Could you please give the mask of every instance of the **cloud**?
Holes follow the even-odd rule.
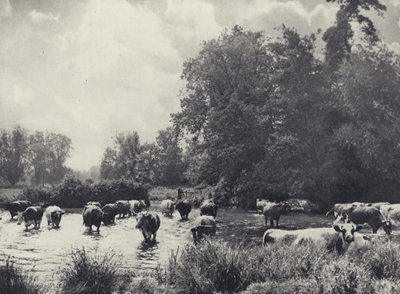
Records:
[[[12,8],[11,4],[9,0],[0,0],[0,19],[4,18],[8,18],[12,16]]]
[[[37,23],[45,21],[54,21],[58,22],[60,16],[59,14],[55,15],[51,14],[47,14],[34,10],[32,10],[29,14],[33,22]]]

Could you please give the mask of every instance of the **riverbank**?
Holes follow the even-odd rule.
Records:
[[[123,273],[118,269],[118,260],[114,254],[100,256],[82,249],[71,252],[70,262],[62,269],[63,274],[57,284],[55,293],[155,293],[159,294],[186,293],[290,293],[400,293],[400,249],[398,244],[385,239],[361,250],[340,254],[332,250],[333,239],[321,243],[305,242],[298,245],[291,245],[281,241],[265,247],[254,245],[232,245],[216,240],[205,241],[198,246],[188,244],[183,248],[171,253],[167,264],[158,266],[154,271]],[[19,282],[25,279],[30,286],[30,292],[19,293],[48,293],[48,289],[43,289],[36,282],[33,289],[29,274],[20,272]]]

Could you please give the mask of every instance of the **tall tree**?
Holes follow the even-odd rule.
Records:
[[[27,154],[28,149],[27,138],[27,134],[26,130],[18,126],[11,131],[1,130],[0,141],[0,175],[12,185],[15,185],[24,176],[26,171],[28,167]]]

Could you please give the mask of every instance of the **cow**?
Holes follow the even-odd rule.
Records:
[[[136,228],[141,230],[145,241],[146,243],[155,242],[156,240],[156,234],[160,226],[160,219],[158,215],[154,212],[146,212],[138,214],[136,221],[137,220]]]
[[[194,244],[197,245],[200,241],[204,239],[205,236],[215,236],[216,232],[216,223],[214,217],[206,215],[204,215],[198,217],[195,222],[195,226],[191,230],[193,236]]]
[[[92,232],[92,226],[96,226],[97,228],[97,233],[100,233],[100,226],[103,219],[103,212],[101,208],[99,206],[95,205],[86,205],[83,211],[83,224],[87,227],[89,228],[89,232]]]
[[[5,209],[9,211],[11,215],[11,220],[13,220],[14,216],[18,215],[19,212],[22,212],[32,204],[28,201],[24,200],[17,200],[19,201],[14,201],[6,204],[5,207]]]
[[[48,206],[45,210],[44,214],[45,214],[47,220],[48,226],[59,228],[59,225],[62,217],[65,213],[66,212],[59,207],[57,206]]]
[[[104,225],[108,225],[112,223],[115,223],[115,217],[118,213],[118,208],[117,204],[113,203],[109,203],[111,204],[107,204],[102,208],[103,214],[103,221]]]
[[[377,233],[378,229],[382,227],[386,234],[390,236],[392,229],[392,225],[390,220],[387,220],[377,208],[368,206],[361,206],[357,207],[352,207],[341,216],[346,218],[346,220],[354,223],[358,225],[361,225],[365,223],[369,224],[371,226],[373,234]]]
[[[271,202],[266,204],[263,209],[263,212],[265,220],[265,224],[268,225],[268,219],[270,222],[272,228],[274,225],[274,219],[276,222],[276,227],[280,226],[279,225],[279,220],[281,215],[286,213],[290,206],[286,202],[276,203]]]
[[[364,203],[358,202],[355,202],[351,203],[336,203],[332,208],[332,209],[327,212],[326,215],[327,216],[332,212],[334,213],[334,217],[337,218],[344,215],[348,213],[348,211],[354,208],[355,207],[361,207],[367,205]]]
[[[129,200],[130,208],[131,213],[135,215],[140,212],[147,207],[146,202],[145,204],[144,200]]]
[[[297,230],[293,230],[271,229],[266,230],[263,236],[263,245],[265,246],[270,243],[287,238],[292,240],[292,245],[300,243],[305,240],[311,240],[315,242],[321,241],[325,241],[329,240],[329,237],[336,236],[338,232],[340,235],[341,245],[340,250],[347,250],[351,246],[356,246],[356,247],[365,245],[370,239],[370,238],[362,234],[356,233],[362,229],[362,225],[356,225],[352,223],[343,223],[341,224],[336,224],[332,227],[326,228],[310,228]]]
[[[100,209],[101,207],[101,206],[100,202],[87,202],[86,206],[87,205],[95,205],[99,207]]]
[[[208,200],[204,200],[200,206],[200,215],[207,215],[212,216],[215,218],[217,214],[218,208],[217,206],[212,199],[206,199]]]
[[[376,202],[374,203],[368,203],[367,206],[375,207],[376,208],[380,210],[382,206],[386,205],[390,205],[390,203],[388,202]]]
[[[34,225],[34,229],[39,229],[43,215],[44,211],[42,207],[40,206],[28,206],[23,212],[19,212],[18,215],[18,219],[17,224],[20,225],[23,221],[25,226],[25,230],[27,231],[30,225]]]
[[[161,205],[162,214],[168,216],[172,216],[175,209],[175,204],[172,200],[168,199],[164,200],[162,200]]]
[[[184,201],[179,201],[176,205],[176,211],[177,209],[180,215],[181,215],[181,219],[184,220],[188,220],[188,216],[191,211],[192,207],[191,203],[187,200],[182,200]]]
[[[272,203],[270,201],[265,199],[261,199],[257,198],[256,201],[256,206],[258,214],[261,215],[263,211],[264,205],[268,203]]]
[[[400,225],[400,204],[389,204],[385,205],[380,206],[380,210],[382,214],[385,218],[393,223],[396,227]]]
[[[125,216],[131,216],[132,214],[130,208],[130,204],[128,200],[119,200],[114,203],[118,206],[117,207],[119,216],[119,218],[125,218]]]

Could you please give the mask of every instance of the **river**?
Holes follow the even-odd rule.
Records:
[[[24,225],[17,225],[15,221],[10,222],[10,214],[5,211],[1,211],[0,240],[0,262],[4,265],[4,260],[10,256],[15,264],[30,272],[36,273],[41,281],[55,281],[60,271],[71,259],[71,250],[84,247],[89,253],[97,250],[97,254],[109,254],[113,252],[117,254],[121,261],[120,266],[122,270],[134,271],[153,269],[159,264],[163,265],[168,261],[169,253],[183,247],[192,241],[190,229],[199,213],[199,209],[193,209],[189,217],[189,221],[181,222],[179,213],[175,212],[172,218],[161,215],[158,201],[152,204],[151,210],[157,211],[160,215],[161,225],[157,235],[157,243],[153,246],[149,246],[144,243],[142,233],[135,228],[136,222],[135,218],[116,219],[116,224],[109,226],[101,226],[99,235],[95,232],[89,234],[83,225],[81,210],[75,209],[67,210],[61,221],[60,229],[55,229],[47,226],[47,222],[44,216],[40,229],[24,231]],[[254,242],[261,245],[261,238],[265,228],[263,216],[235,208],[222,208],[218,211],[217,220],[217,238],[233,243],[243,243]],[[281,216],[281,225],[288,229],[329,226],[333,220],[322,215],[306,216],[301,214]]]

